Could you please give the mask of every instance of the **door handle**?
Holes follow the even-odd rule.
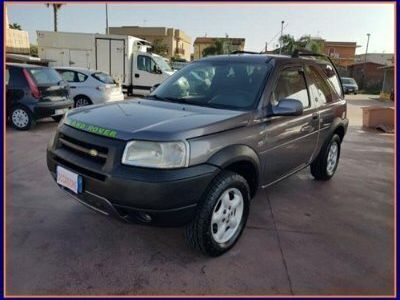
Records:
[[[77,87],[75,86],[70,86],[71,89],[75,89]]]
[[[135,76],[135,78],[139,78],[140,76],[140,75],[136,73]]]
[[[319,114],[317,113],[313,113],[312,115],[312,119],[315,120],[317,120],[319,118]]]

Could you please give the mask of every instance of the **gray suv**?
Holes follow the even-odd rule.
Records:
[[[225,252],[237,242],[246,224],[252,199],[259,188],[265,188],[308,166],[316,180],[330,180],[338,166],[341,144],[347,129],[346,106],[341,83],[333,64],[324,57],[315,55],[274,56],[242,53],[233,55],[208,57],[185,66],[152,91],[146,99],[135,99],[76,109],[68,113],[60,123],[54,137],[49,144],[47,154],[48,169],[59,186],[83,204],[105,215],[114,216],[122,221],[165,226],[185,225],[186,242],[207,255],[216,256]]]

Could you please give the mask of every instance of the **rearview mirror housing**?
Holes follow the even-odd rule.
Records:
[[[285,98],[285,99],[280,100],[277,105],[272,107],[272,115],[275,116],[299,116],[303,114],[303,107],[302,102],[296,99]]]
[[[161,84],[159,83],[154,85],[153,85],[150,90],[150,94],[151,93]]]

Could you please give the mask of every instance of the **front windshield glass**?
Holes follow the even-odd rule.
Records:
[[[193,63],[185,67],[173,75],[155,90],[148,97],[168,101],[184,102],[189,104],[221,108],[244,110],[254,107],[258,99],[260,90],[264,86],[264,82],[268,71],[268,65],[263,63],[223,62],[203,62]]]
[[[172,71],[171,67],[170,66],[162,57],[154,56],[153,55],[153,59],[157,62],[156,63],[160,68],[163,71]]]
[[[341,78],[343,84],[355,84],[355,83],[354,79],[350,78]]]

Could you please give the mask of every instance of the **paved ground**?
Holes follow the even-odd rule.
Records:
[[[360,95],[349,99],[349,114],[351,125],[343,147],[341,161],[336,176],[331,181],[322,183],[313,181],[307,169],[267,190],[259,192],[253,204],[248,224],[240,241],[230,252],[219,258],[207,258],[186,248],[180,228],[165,229],[123,224],[95,213],[71,199],[57,188],[47,171],[45,163],[45,147],[55,129],[54,122],[40,122],[32,132],[17,132],[9,128],[7,134],[7,291],[8,295],[27,294],[277,294],[393,294],[393,232],[394,196],[393,163],[394,147],[392,135],[365,132],[360,129],[359,106],[372,103]]]

